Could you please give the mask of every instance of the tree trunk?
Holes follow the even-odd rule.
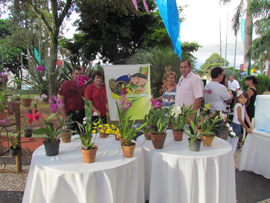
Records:
[[[245,64],[247,62],[249,63],[248,70],[248,75],[250,75],[251,64],[251,60],[250,57],[247,57],[246,54],[249,48],[252,44],[252,34],[253,28],[250,29],[250,26],[252,26],[252,16],[248,14],[248,11],[246,15],[245,25],[245,29],[244,46],[244,60]],[[247,0],[247,4],[248,2],[248,0]]]
[[[55,33],[54,36],[51,36],[50,45],[50,63],[48,67],[49,71],[49,98],[52,98],[52,95],[57,95],[57,77],[58,73],[55,72],[56,68],[57,58],[57,50],[58,42],[57,37],[58,37]]]

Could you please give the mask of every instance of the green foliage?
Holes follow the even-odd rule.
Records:
[[[135,120],[132,121],[134,122],[129,123],[129,118],[125,118],[123,123],[122,128],[120,131],[121,131],[121,136],[123,139],[126,146],[131,146],[131,140],[135,137],[137,132],[145,126],[148,124],[146,122],[141,125],[135,129],[134,129],[133,125],[134,127]]]
[[[39,127],[41,128],[37,129],[32,132],[33,134],[42,135],[47,135],[46,139],[44,140],[48,143],[56,143],[61,133],[65,132],[65,130],[64,128],[74,124],[74,121],[69,121],[71,117],[69,116],[67,120],[61,119],[59,117],[58,113],[53,113],[55,114],[51,114],[45,121],[43,117],[42,116],[43,121],[42,122],[44,126],[45,127]],[[55,117],[57,117],[58,122],[57,123],[57,127],[55,127],[53,122],[50,120]],[[67,121],[69,122],[66,122]]]
[[[8,103],[5,97],[6,91],[8,90],[4,89],[3,91],[0,91],[0,112],[3,112],[4,109],[8,107]]]
[[[80,132],[77,133],[79,133],[82,145],[82,148],[86,150],[90,150],[92,149],[94,145],[97,132],[96,127],[97,126],[93,127],[92,116],[92,108],[91,110],[92,101],[89,101],[82,97],[86,105],[85,112],[86,119],[84,120],[86,123],[87,124],[83,125],[77,122]],[[91,134],[95,134],[95,138],[93,139],[92,140],[93,135]]]
[[[217,53],[213,53],[205,62],[205,63],[201,65],[200,69],[201,69],[209,75],[210,75],[211,71],[211,68],[217,66],[221,67],[224,66],[225,59],[222,57]],[[230,62],[226,61],[226,66],[230,64],[228,63]]]
[[[17,133],[14,133],[14,137],[9,136],[7,139],[9,140],[7,141],[10,141],[14,150],[16,150],[18,146],[19,148],[20,146],[20,138],[19,134],[20,136],[20,132],[18,129]]]
[[[262,94],[268,89],[269,91],[270,83],[270,78],[266,75],[257,75],[259,76],[255,76],[258,82],[258,85],[257,83],[256,87],[258,94]],[[248,87],[245,85],[246,77],[244,77],[240,82],[241,86],[243,90],[247,91]]]
[[[240,70],[238,69],[233,68],[235,67],[228,67],[228,78],[226,79],[230,79],[229,78],[232,74],[236,80],[237,78],[237,81],[240,75]]]

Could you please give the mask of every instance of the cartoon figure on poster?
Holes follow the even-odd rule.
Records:
[[[148,81],[148,67],[140,67],[141,71],[137,73],[130,75],[132,74],[123,75],[119,77],[116,79],[113,78],[109,79],[109,86],[112,92],[111,95],[114,99],[118,100],[120,99],[122,94],[123,94],[130,100],[135,100],[139,98],[144,97],[147,95],[146,89],[145,87]]]

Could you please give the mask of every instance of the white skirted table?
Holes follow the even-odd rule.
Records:
[[[145,191],[146,201],[148,198],[150,203],[174,203],[178,202],[191,203],[231,203],[236,202],[236,195],[235,178],[234,161],[231,144],[217,137],[214,139],[211,147],[206,147],[202,144],[200,152],[194,152],[189,150],[188,145],[188,136],[185,134],[182,141],[174,141],[173,138],[172,131],[168,129],[167,135],[163,149],[154,149],[151,140],[147,140],[144,144],[142,144],[145,164]],[[143,143],[144,139],[144,134],[137,139],[138,143]]]
[[[253,130],[251,134],[248,134],[242,149],[240,157],[239,166],[239,170],[249,170],[254,172],[254,173],[263,175],[266,178],[270,179],[270,132],[260,131],[256,130]]]
[[[111,135],[107,138],[101,138],[97,137],[96,142],[98,149],[95,162],[90,164],[84,163],[80,148],[80,140],[73,140],[69,143],[60,143],[59,155],[52,157],[45,156],[44,146],[40,147],[34,152],[28,176],[23,198],[23,203],[59,203],[63,202],[68,203],[87,203],[91,202],[95,203],[141,203],[145,201],[144,192],[144,163],[142,150],[140,146],[136,146],[133,158],[123,158],[120,142],[115,140],[114,136]]]

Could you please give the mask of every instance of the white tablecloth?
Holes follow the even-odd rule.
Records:
[[[108,138],[104,139],[97,137],[96,142],[98,149],[95,162],[90,164],[84,163],[80,148],[80,140],[76,140],[69,143],[60,143],[59,155],[51,157],[46,156],[43,145],[34,152],[24,193],[23,202],[28,203],[95,203],[140,203],[144,202],[144,166],[142,150],[140,146],[136,146],[133,158],[123,158],[120,142],[115,140],[114,136],[110,135]]]
[[[183,141],[178,142],[173,140],[172,131],[167,130],[167,135],[163,149],[154,149],[151,140],[146,142],[142,145],[144,154],[145,166],[145,195],[150,203],[206,203],[232,203],[236,201],[235,175],[233,154],[231,145],[227,142],[219,138],[215,138],[213,141],[212,147],[204,147],[202,144],[200,152],[193,152],[188,149],[188,136],[184,134]],[[144,139],[144,135],[137,139],[138,143],[142,143]]]
[[[248,134],[241,152],[239,164],[239,170],[249,170],[254,172],[254,173],[263,175],[266,178],[270,179],[270,134],[263,132],[255,130],[253,130],[252,134]]]

